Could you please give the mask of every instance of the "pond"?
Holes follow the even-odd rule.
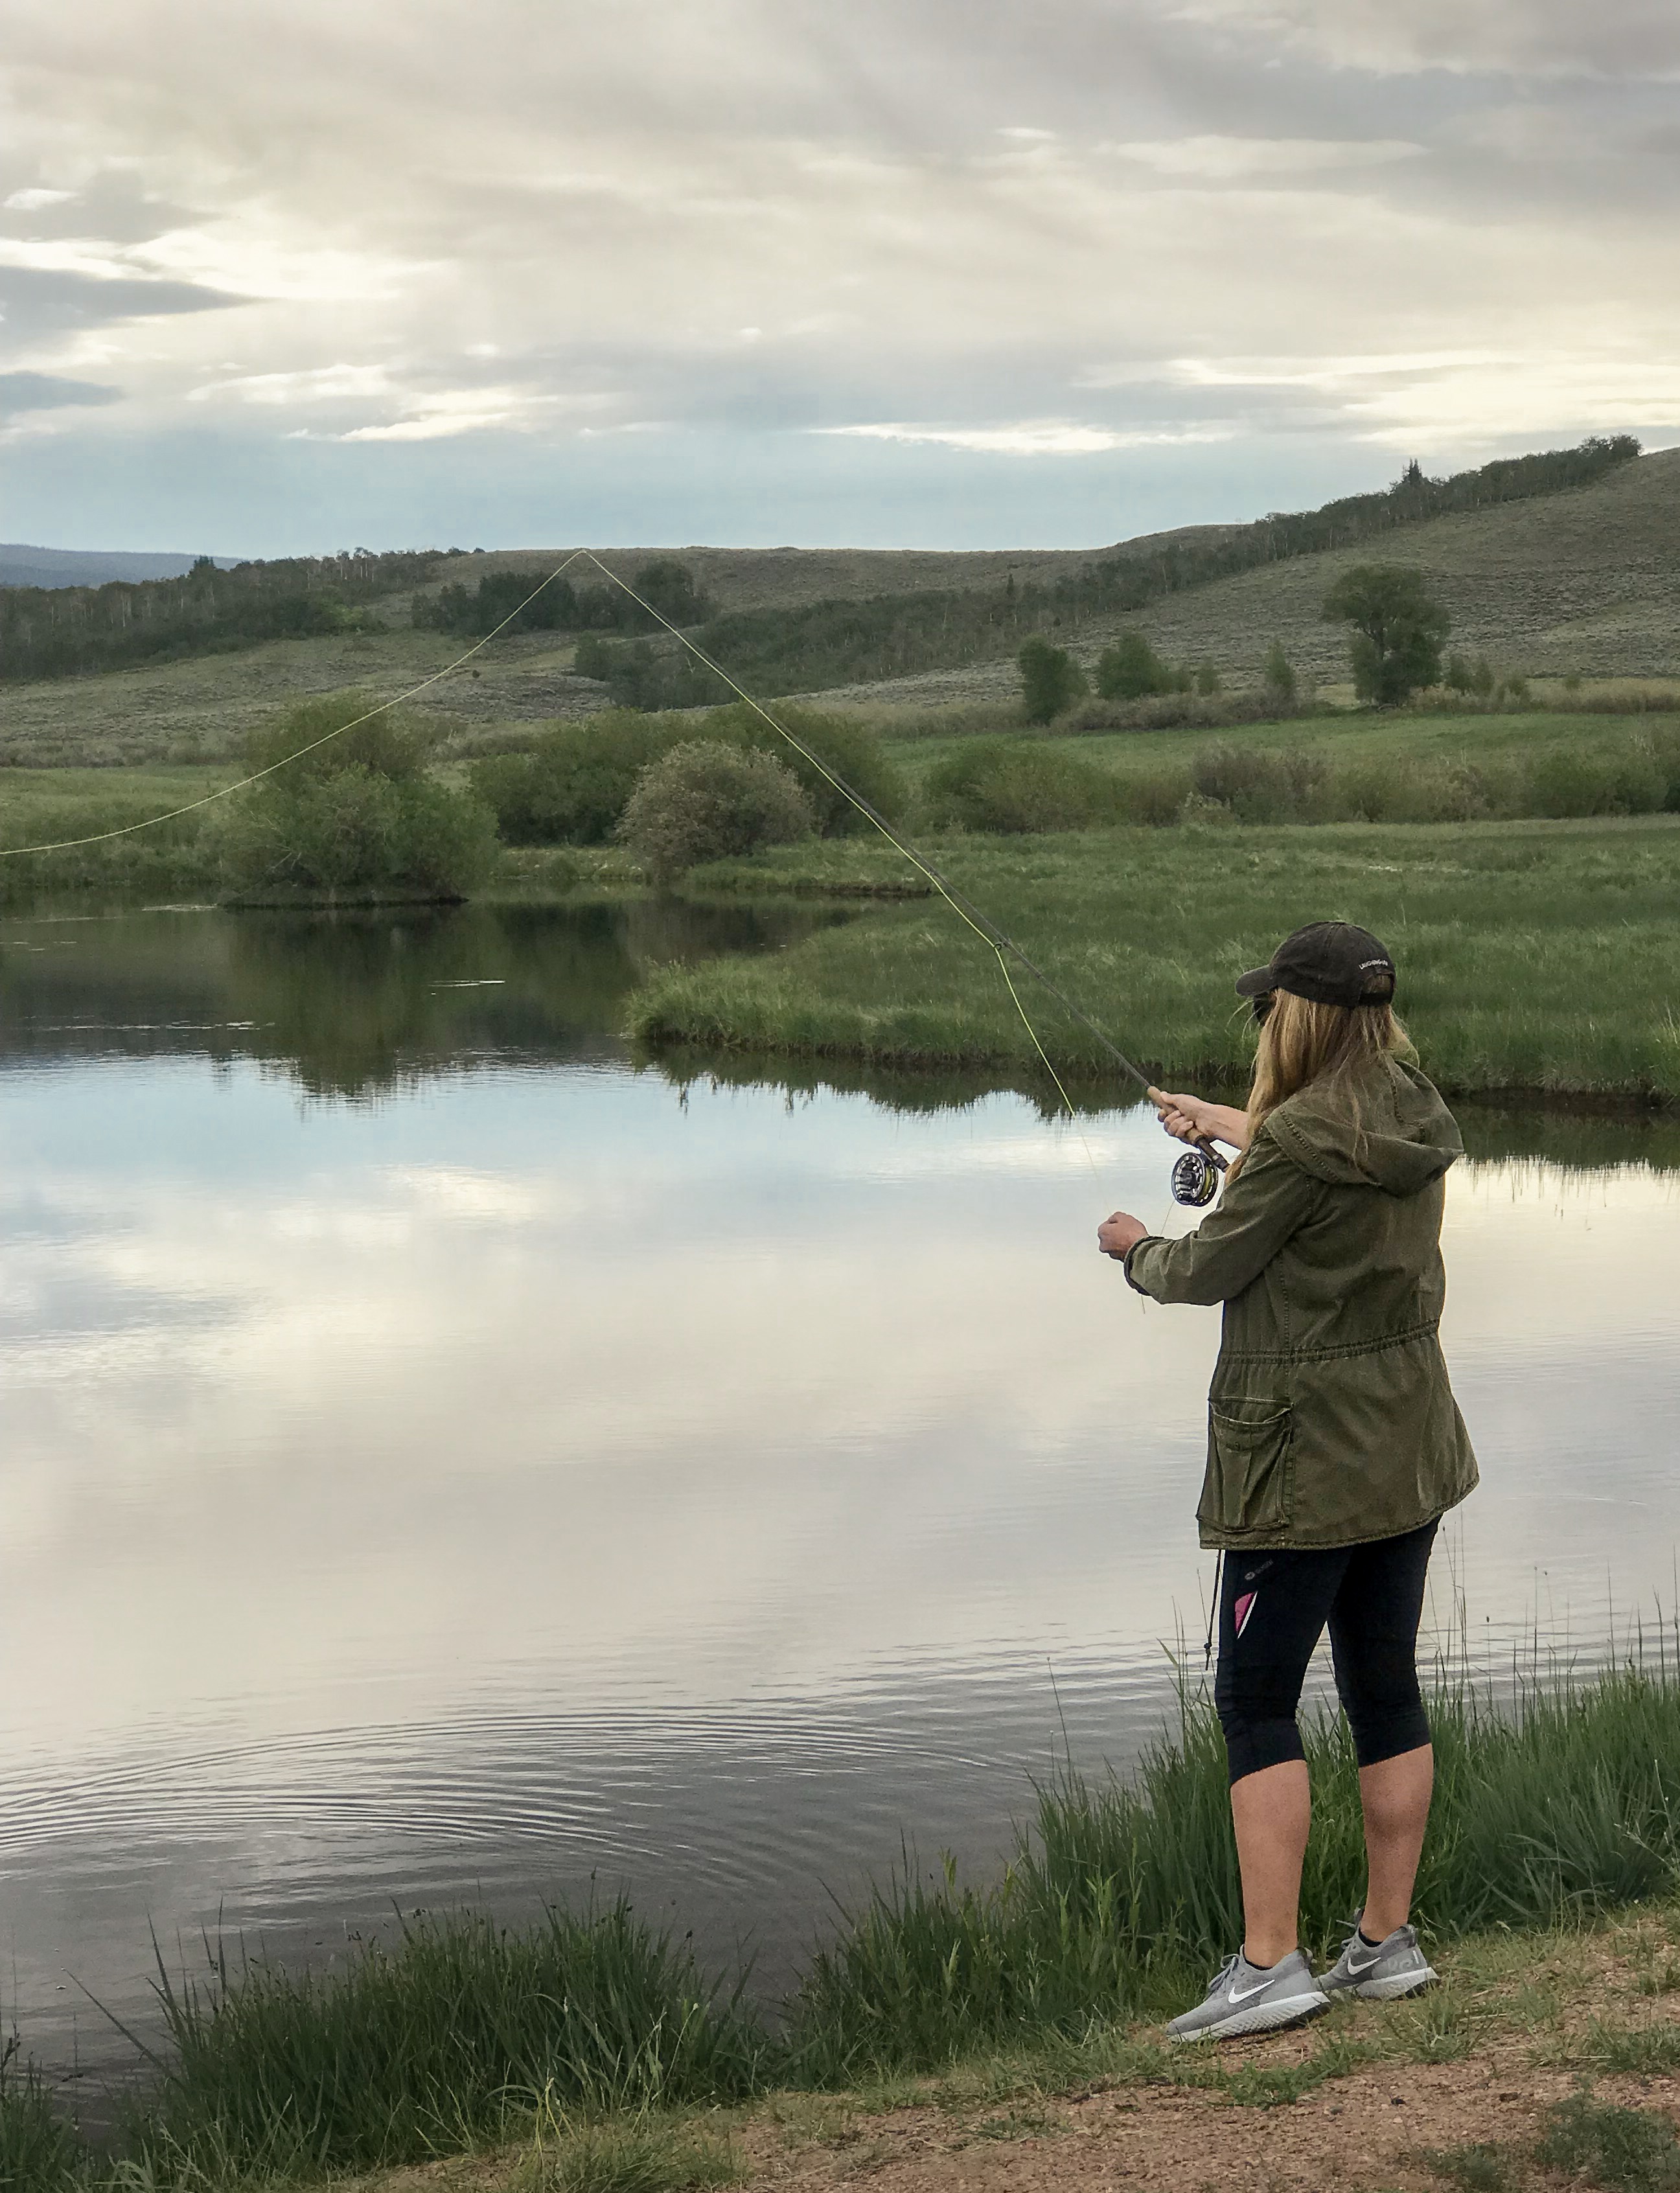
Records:
[[[507,1917],[623,1887],[721,1962],[749,1951],[765,1990],[783,1988],[834,1908],[912,1852],[985,1871],[1059,1757],[1123,1768],[1173,1711],[1173,1649],[1199,1646],[1211,1569],[1191,1524],[1217,1314],[1146,1306],[1093,1247],[1094,1222],[1118,1205],[1169,1223],[1168,1146],[1145,1113],[1094,1110],[1074,1128],[1010,1091],[635,1062],[611,1032],[624,990],[652,960],[782,944],[828,915],[647,905],[324,918],[172,911],[0,923],[5,1688],[0,1716],[0,1940],[7,2018],[50,2064],[102,2072],[125,2055],[104,2009],[146,2027],[151,1927],[169,1961],[201,1960],[200,1928],[315,1956],[411,1909],[480,1902]],[[1535,1645],[1588,1661],[1672,1607],[1680,1498],[1671,1455],[1677,1136],[1671,1125],[1465,1113],[1473,1157],[1450,1177],[1448,1354],[1486,1481],[1445,1533],[1430,1618],[1497,1669]]]

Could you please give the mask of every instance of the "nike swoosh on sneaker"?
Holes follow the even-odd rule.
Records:
[[[1242,2002],[1264,1991],[1272,1984],[1273,1974],[1268,1973],[1267,1977],[1257,1985],[1240,1991],[1233,1985],[1230,1990],[1227,2000],[1233,2005]]]

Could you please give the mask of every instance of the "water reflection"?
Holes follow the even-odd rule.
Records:
[[[254,1057],[285,1070],[310,1095],[363,1100],[490,1056],[552,1060],[599,1053],[626,993],[655,966],[729,952],[775,950],[846,914],[795,904],[766,908],[660,898],[575,908],[473,906],[284,913],[158,908],[144,913],[14,919],[0,925],[0,1057],[203,1056],[221,1062]]]
[[[409,922],[174,916],[0,930],[4,1380],[3,1643],[15,1681],[0,1707],[0,1940],[34,2045],[70,2054],[74,1974],[124,2014],[143,2014],[146,1916],[163,1938],[216,1915],[309,1950],[403,1906],[484,1895],[506,1912],[621,1878],[725,1954],[750,1932],[768,1985],[785,1976],[837,1892],[897,1858],[900,1829],[987,1862],[1058,1745],[1124,1762],[1167,1704],[1162,1640],[1198,1627],[1207,1576],[1190,1526],[1214,1318],[1145,1306],[1089,1248],[1092,1218],[1120,1202],[1167,1222],[1166,1145],[1138,1114],[1092,1114],[1077,1136],[1010,1092],[629,1062],[608,1033],[637,964],[719,941],[663,913]],[[1487,1480],[1448,1538],[1483,1652],[1497,1658],[1532,1619],[1589,1655],[1603,1648],[1609,1588],[1624,1613],[1670,1593],[1680,1503],[1669,1459],[1673,1129],[1488,1114],[1465,1119],[1477,1159],[1451,1178],[1449,1354]],[[76,2045],[99,2059],[109,2036],[83,2014]]]

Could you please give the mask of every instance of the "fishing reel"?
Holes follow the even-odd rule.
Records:
[[[1171,1176],[1171,1191],[1173,1200],[1180,1205],[1201,1209],[1213,1202],[1218,1188],[1220,1174],[1225,1170],[1224,1161],[1206,1146],[1195,1146],[1186,1149],[1174,1163]]]

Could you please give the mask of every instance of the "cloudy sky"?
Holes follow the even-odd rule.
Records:
[[[214,9],[201,0],[0,0],[0,536],[52,545],[266,553],[356,546],[721,541],[977,546],[1098,544],[1157,525],[1253,515],[1384,481],[1413,453],[1437,470],[1608,429],[1680,442],[1680,9],[1666,0],[255,0]]]

